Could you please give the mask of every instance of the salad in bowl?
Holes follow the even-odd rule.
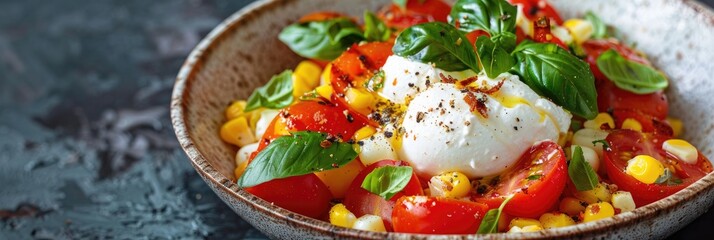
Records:
[[[225,120],[218,134],[225,142],[238,146],[235,173],[238,187],[282,208],[342,227],[374,231],[439,234],[461,234],[538,231],[608,218],[660,200],[686,187],[712,171],[711,162],[687,141],[679,138],[683,128],[681,120],[668,116],[668,101],[664,92],[670,81],[649,62],[646,55],[618,39],[617,29],[602,22],[594,11],[581,17],[565,20],[544,0],[459,0],[452,4],[437,0],[397,0],[374,13],[367,10],[361,18],[326,11],[307,14],[281,31],[279,41],[306,59],[293,68],[276,74],[246,99],[236,99],[225,111]]]

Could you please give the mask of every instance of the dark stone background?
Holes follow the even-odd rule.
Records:
[[[179,68],[189,51],[219,22],[251,1],[191,0],[128,0],[108,0],[102,1],[80,0],[47,1],[35,0],[8,1],[0,0],[0,239],[103,239],[107,238],[128,239],[209,239],[228,238],[262,239],[266,237],[245,222],[220,201],[192,169],[176,141],[170,125],[168,110],[171,88]],[[689,238],[705,232],[714,225],[714,210],[709,212],[676,234],[672,238]]]

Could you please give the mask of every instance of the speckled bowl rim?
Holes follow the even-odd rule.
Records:
[[[253,195],[241,189],[233,182],[216,171],[206,159],[204,155],[193,142],[193,138],[188,130],[187,121],[185,114],[187,105],[184,101],[190,93],[195,74],[200,70],[203,62],[210,58],[215,45],[220,44],[222,40],[236,32],[244,22],[259,15],[268,9],[282,6],[286,1],[291,2],[299,0],[264,0],[254,2],[235,13],[213,29],[197,46],[191,53],[179,71],[172,94],[171,107],[171,117],[174,130],[181,146],[189,157],[191,163],[199,174],[236,199],[272,217],[285,220],[289,224],[323,232],[328,236],[340,238],[373,238],[377,239],[398,238],[416,238],[421,239],[438,237],[459,238],[513,238],[517,239],[532,238],[556,238],[595,235],[635,223],[641,219],[645,219],[655,216],[658,211],[673,209],[694,198],[698,195],[714,188],[714,171],[686,188],[668,197],[654,203],[638,208],[633,211],[619,214],[613,217],[593,222],[579,224],[572,226],[527,233],[502,233],[479,235],[442,235],[391,233],[381,233],[350,229],[333,226],[329,223],[300,215],[276,206]],[[695,1],[687,0],[671,0],[680,1],[710,21],[714,23],[714,13],[710,8]]]

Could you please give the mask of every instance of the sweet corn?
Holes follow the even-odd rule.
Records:
[[[575,146],[579,146],[581,147],[584,159],[588,162],[591,167],[596,171],[599,169],[600,161],[600,160],[596,152],[593,148],[585,146],[575,145],[571,145],[570,149],[571,150],[567,152],[569,158],[567,159],[572,159],[569,157],[571,157],[575,148]]]
[[[594,26],[591,22],[581,19],[571,19],[564,22],[563,26],[568,29],[576,43],[580,44],[581,43],[589,39],[592,35],[594,30]]]
[[[332,86],[328,84],[329,85],[322,85],[318,87],[315,89],[317,94],[322,97],[329,100],[334,91]]]
[[[225,116],[226,120],[231,120],[244,115],[244,110],[246,106],[246,101],[234,101],[225,111]]]
[[[586,203],[591,204],[599,202],[611,202],[611,194],[608,186],[603,183],[598,183],[594,189],[586,191],[579,191],[574,194],[576,198],[586,202]]]
[[[522,227],[515,226],[511,227],[508,233],[525,232],[533,232],[542,230],[544,229],[540,226],[535,225],[531,225],[520,228]]]
[[[583,222],[589,222],[614,216],[614,210],[613,206],[609,203],[605,202],[601,202],[599,203],[595,203],[588,205],[583,215]]]
[[[347,190],[352,182],[360,171],[364,168],[360,161],[352,161],[345,165],[335,169],[331,169],[315,173],[317,177],[321,179],[322,181],[327,187],[331,192],[335,198],[343,198]]]
[[[697,149],[691,144],[686,141],[679,139],[671,139],[665,141],[662,146],[663,150],[670,153],[686,163],[691,164],[696,164],[699,154]]]
[[[308,92],[312,90],[314,88],[310,88],[310,87],[307,83],[308,80],[305,79],[300,75],[293,73],[292,78],[293,91],[293,95],[294,99],[297,99],[304,95]]]
[[[252,130],[249,128],[247,120],[245,117],[238,117],[223,124],[220,130],[220,135],[222,140],[229,143],[242,147],[249,144],[256,142],[257,140],[253,134]]]
[[[352,88],[348,88],[345,95],[347,103],[356,111],[365,114],[365,115],[369,113],[372,106],[376,100],[374,96],[370,93],[362,89]]]
[[[597,115],[594,119],[585,121],[582,125],[586,128],[600,130],[602,125],[606,124],[610,129],[614,129],[615,127],[614,119],[608,113],[604,112],[602,112]]]
[[[327,64],[325,68],[322,71],[322,73],[320,79],[320,85],[329,85],[330,81],[331,83],[331,78],[332,74],[331,72],[332,64],[330,63],[331,64]]]
[[[681,120],[673,118],[667,118],[667,123],[669,124],[673,131],[673,137],[677,137],[682,134],[683,130],[683,123]]]
[[[628,118],[624,120],[621,127],[623,129],[628,129],[641,132],[642,130],[642,126],[640,122],[632,118]]]
[[[639,181],[646,184],[651,184],[655,182],[664,172],[664,167],[661,162],[654,158],[650,156],[646,155],[639,155],[629,160],[625,172]]]
[[[299,63],[294,70],[294,74],[300,76],[304,82],[306,86],[310,89],[314,89],[316,87],[320,84],[321,71],[322,71],[321,67],[313,62],[312,61],[304,60]]]
[[[472,188],[469,180],[467,176],[462,173],[458,172],[447,172],[432,177],[429,182],[429,187],[431,196],[438,197],[453,198],[455,199],[464,197],[468,195]]]
[[[357,141],[359,141],[371,136],[376,133],[376,129],[373,127],[369,126],[365,126],[358,130],[354,135],[354,139]]]
[[[386,230],[382,219],[378,216],[367,214],[358,218],[357,218],[353,225],[354,230],[355,229],[371,231],[380,232],[386,232]]]
[[[509,229],[516,227],[523,228],[529,226],[536,226],[542,229],[543,226],[541,224],[539,220],[528,218],[523,218],[517,217],[512,219],[509,225]]]
[[[583,212],[588,204],[588,203],[578,199],[570,197],[565,197],[560,201],[559,206],[559,211],[567,214],[571,216],[576,216]]]
[[[616,192],[612,195],[612,203],[613,207],[621,210],[621,212],[626,212],[634,210],[636,207],[635,203],[632,196],[630,192],[620,191]]]
[[[237,151],[235,160],[236,164],[236,168],[234,172],[236,178],[240,178],[240,177],[244,171],[247,166],[250,155],[258,148],[259,144],[257,142],[255,143],[249,144],[241,148]]]
[[[342,203],[334,205],[329,212],[329,219],[331,224],[342,227],[348,228],[352,228],[354,224],[357,219],[355,215],[347,209]]]
[[[584,128],[574,133],[572,141],[572,144],[577,145],[583,146],[592,147],[598,155],[599,159],[603,159],[603,150],[601,144],[594,144],[593,141],[597,141],[605,139],[608,135],[608,132],[606,131],[595,129]]]
[[[575,221],[569,216],[565,214],[561,213],[546,213],[540,216],[539,220],[543,228],[548,229],[552,228],[563,227],[573,225],[575,224]]]

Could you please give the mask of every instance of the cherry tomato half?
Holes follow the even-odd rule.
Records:
[[[388,5],[383,10],[378,13],[380,17],[388,26],[403,29],[417,24],[436,21],[447,22],[447,18],[450,13],[451,9],[450,5],[440,0],[408,0],[405,9],[395,4]]]
[[[635,202],[638,207],[648,204],[668,196],[688,186],[712,171],[712,164],[700,153],[696,164],[689,164],[679,160],[672,155],[667,153],[662,149],[662,144],[669,138],[666,136],[646,133],[642,133],[630,130],[615,130],[609,134],[606,139],[611,148],[605,152],[605,159],[604,164],[609,179],[618,186],[618,188],[631,193]],[[681,181],[672,181],[662,184],[646,184],[639,181],[625,172],[627,165],[627,161],[638,155],[648,155],[653,157],[662,162],[665,167],[672,167],[669,169],[674,169],[673,176]]]
[[[609,80],[605,79],[606,80],[599,81],[596,87],[598,94],[598,107],[600,112],[630,111],[642,114],[658,120],[663,120],[667,117],[668,111],[668,103],[667,98],[663,91],[659,91],[651,94],[637,94],[621,89]]]
[[[330,210],[330,202],[333,196],[327,186],[313,173],[304,175],[272,180],[252,187],[245,188],[245,190],[258,197],[288,210],[313,218],[321,218]]]
[[[477,232],[482,220],[489,208],[484,204],[475,202],[424,196],[405,196],[397,200],[392,213],[392,221],[395,232],[416,233],[441,234],[472,234]]]
[[[424,194],[416,174],[413,174],[408,184],[403,190],[387,200],[362,188],[361,185],[367,175],[372,172],[375,168],[383,166],[409,166],[409,164],[403,161],[387,160],[382,160],[368,166],[358,174],[348,189],[344,199],[343,203],[355,216],[359,217],[368,214],[376,215],[382,217],[386,227],[388,230],[392,229],[392,210],[397,199],[403,196],[422,195]]]
[[[487,183],[482,183],[477,187],[475,195],[471,196],[473,201],[486,203],[491,208],[497,208],[508,195],[515,195],[505,207],[503,211],[512,216],[536,218],[550,209],[556,202],[562,192],[568,180],[566,160],[564,152],[559,145],[551,141],[544,141],[532,147],[522,155],[517,165],[512,169],[491,180]]]

